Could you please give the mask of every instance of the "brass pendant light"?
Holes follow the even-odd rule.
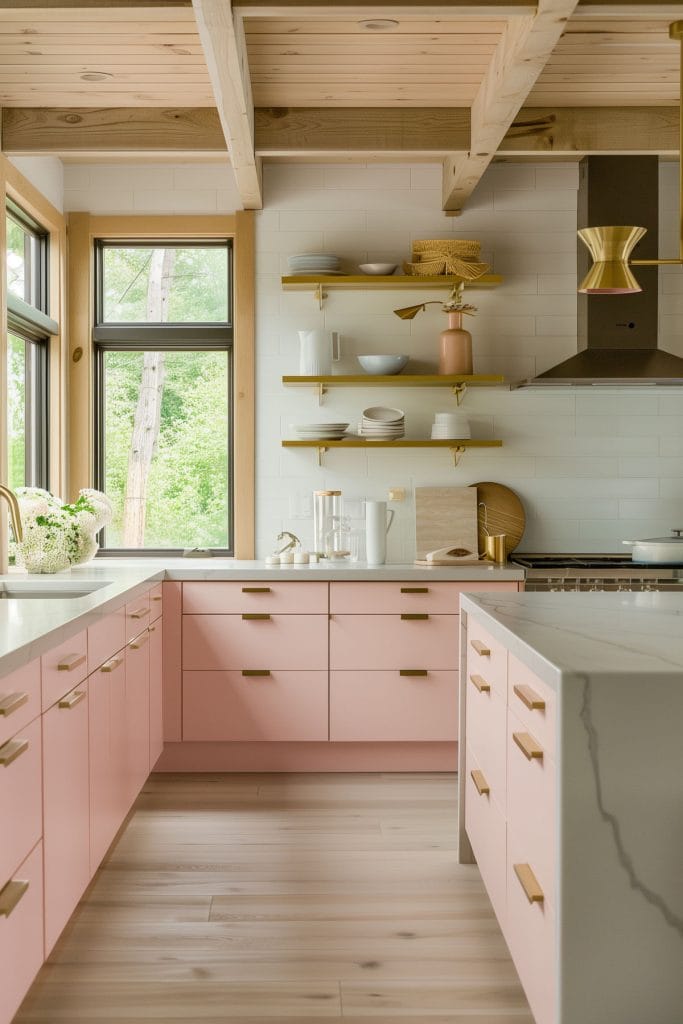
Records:
[[[634,247],[646,233],[646,229],[638,226],[605,226],[586,228],[578,231],[579,237],[589,249],[594,262],[578,289],[579,293],[594,294],[633,294],[642,290],[631,270],[630,266],[683,265],[683,97],[679,97],[679,121],[680,125],[679,150],[680,245],[678,258],[634,260],[628,259]],[[679,80],[683,86],[683,21],[676,21],[669,26],[669,37],[681,43],[681,68]]]

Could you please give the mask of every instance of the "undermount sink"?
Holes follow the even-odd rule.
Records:
[[[57,580],[53,581],[41,580],[13,580],[0,582],[0,600],[33,599],[72,599],[84,597],[108,585],[110,581],[102,581],[94,582]]]

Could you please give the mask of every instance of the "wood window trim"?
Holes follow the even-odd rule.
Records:
[[[232,215],[212,216],[94,216],[88,213],[68,214],[69,354],[70,417],[68,441],[71,497],[75,497],[80,488],[94,486],[94,351],[92,340],[94,317],[94,242],[96,238],[155,239],[232,238],[233,248],[234,328],[236,342],[233,357],[233,461],[234,559],[253,559],[255,547],[255,405],[254,401],[255,293],[255,220],[253,211],[240,211]]]
[[[48,315],[58,324],[58,332],[48,338],[50,428],[49,433],[48,465],[51,491],[61,497],[65,496],[67,481],[67,384],[66,287],[66,222],[64,217],[47,199],[4,155],[0,154],[0,199],[3,215],[0,219],[0,248],[4,252],[6,248],[6,228],[4,212],[8,198],[12,200],[45,229],[49,237],[48,285],[49,293]],[[4,269],[0,277],[0,409],[7,409],[7,289]],[[3,417],[0,423],[0,481],[6,482],[8,473],[8,449],[7,426]],[[6,517],[0,516],[0,564],[4,564],[7,547]]]

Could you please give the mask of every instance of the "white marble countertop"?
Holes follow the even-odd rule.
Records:
[[[415,580],[456,581],[471,580],[514,581],[524,579],[523,570],[483,565],[433,568],[392,564],[376,567],[368,567],[360,563],[338,568],[328,565],[272,567],[261,561],[241,561],[224,558],[185,559],[181,558],[99,558],[85,565],[52,575],[31,575],[15,570],[0,579],[0,587],[26,584],[47,590],[85,588],[94,584],[106,584],[91,592],[79,597],[0,599],[0,675],[8,674],[94,623],[125,601],[132,600],[150,584],[164,579],[177,580],[359,580],[392,581]]]
[[[462,595],[461,602],[463,610],[479,617],[488,631],[542,679],[555,688],[569,676],[595,679],[619,676],[678,676],[683,684],[683,594],[658,592],[628,593],[565,593],[524,592]]]

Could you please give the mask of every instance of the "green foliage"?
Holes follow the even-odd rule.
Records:
[[[207,323],[225,322],[227,318],[228,272],[227,249],[223,247],[176,248],[167,322],[172,323],[202,322]],[[104,318],[106,322],[131,323],[147,322],[147,293],[152,249],[140,247],[107,247],[104,256]]]

